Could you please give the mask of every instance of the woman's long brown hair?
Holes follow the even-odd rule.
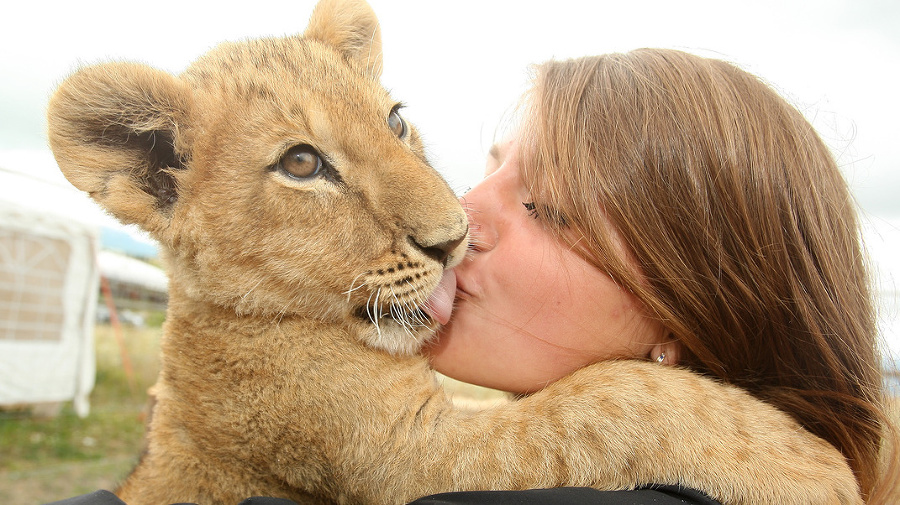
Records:
[[[810,431],[833,444],[846,456],[869,503],[886,503],[897,487],[896,450],[884,441],[896,438],[885,415],[883,385],[873,301],[853,198],[830,152],[810,125],[798,111],[757,78],[728,63],[670,50],[639,50],[634,52],[547,63],[539,67],[522,122],[523,171],[539,212],[589,260],[635,294],[682,345],[682,365],[739,386],[793,416]],[[614,255],[607,223],[611,223],[633,254],[643,278]],[[882,450],[888,452],[889,469],[880,467]]]

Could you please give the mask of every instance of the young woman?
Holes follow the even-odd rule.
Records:
[[[801,424],[839,449],[847,458],[869,503],[890,503],[897,484],[897,455],[887,441],[895,438],[886,419],[873,304],[853,199],[828,149],[802,115],[757,78],[727,63],[675,51],[649,49],[540,65],[514,136],[490,150],[486,179],[462,198],[470,214],[473,247],[469,258],[455,270],[455,307],[452,318],[429,353],[436,369],[454,378],[516,393],[530,393],[582,366],[605,359],[646,359],[689,368],[739,386],[795,417]]]

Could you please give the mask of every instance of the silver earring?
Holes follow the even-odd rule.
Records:
[[[663,351],[656,359],[656,361],[658,364],[662,364],[665,359],[666,355]]]

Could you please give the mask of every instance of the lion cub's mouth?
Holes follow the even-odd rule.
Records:
[[[428,315],[424,309],[420,307],[416,307],[411,310],[407,307],[396,305],[390,305],[386,307],[373,307],[368,305],[358,307],[352,314],[357,318],[371,323],[377,325],[385,321],[393,321],[404,327],[421,327],[430,328],[433,323],[433,319]]]
[[[404,305],[390,305],[374,307],[370,304],[357,308],[353,313],[354,317],[361,321],[365,325],[365,329],[359,334],[364,343],[374,348],[383,350],[395,355],[410,355],[418,353],[425,342],[434,335],[438,325],[421,307],[412,307]]]
[[[384,307],[368,303],[357,308],[354,312],[354,316],[360,319],[371,322],[377,326],[382,320],[392,320],[396,322],[402,327],[419,327],[432,328],[435,322],[444,325],[448,323],[452,312],[457,287],[455,271],[445,269],[439,282],[422,306],[415,306],[410,303],[403,304],[391,303]]]
[[[349,301],[354,298],[356,303],[351,308],[351,316],[361,324],[359,336],[367,345],[396,354],[410,354],[417,353],[425,341],[433,337],[439,326],[449,321],[456,292],[456,276],[452,270],[440,271],[441,277],[435,285],[433,275],[439,272],[421,269],[411,274],[409,270],[424,266],[413,262],[399,263],[396,269],[387,268],[369,271],[364,275],[356,278],[357,285],[346,292]]]

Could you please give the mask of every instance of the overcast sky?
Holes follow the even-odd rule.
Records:
[[[871,214],[900,216],[900,102],[895,91],[900,77],[900,2],[889,0],[758,0],[741,2],[685,0],[599,2],[455,0],[451,2],[371,0],[384,30],[385,83],[397,98],[408,104],[406,115],[424,132],[435,165],[461,190],[479,180],[485,152],[500,117],[515,100],[527,81],[526,65],[543,60],[653,46],[679,48],[732,61],[768,80],[805,112],[833,148],[862,205]],[[0,39],[0,149],[44,148],[44,106],[54,86],[78,65],[112,59],[138,60],[176,73],[218,41],[300,32],[305,27],[313,1],[193,2],[189,0],[45,2],[20,1],[4,8],[6,16]]]
[[[383,26],[385,82],[395,98],[407,104],[404,115],[418,126],[426,140],[433,163],[460,193],[480,180],[484,157],[499,122],[527,84],[527,65],[549,59],[628,50],[641,47],[671,47],[731,61],[767,80],[806,114],[832,148],[861,205],[886,240],[874,246],[881,258],[899,256],[900,242],[900,105],[896,89],[900,80],[900,3],[895,0],[758,0],[739,2],[720,0],[621,0],[617,2],[495,0],[370,0]],[[143,62],[176,73],[219,41],[301,32],[315,3],[311,0],[230,2],[83,0],[67,3],[24,0],[5,6],[0,46],[0,160],[26,158],[4,156],[3,150],[46,150],[44,110],[49,95],[62,78],[82,64],[124,59]]]

